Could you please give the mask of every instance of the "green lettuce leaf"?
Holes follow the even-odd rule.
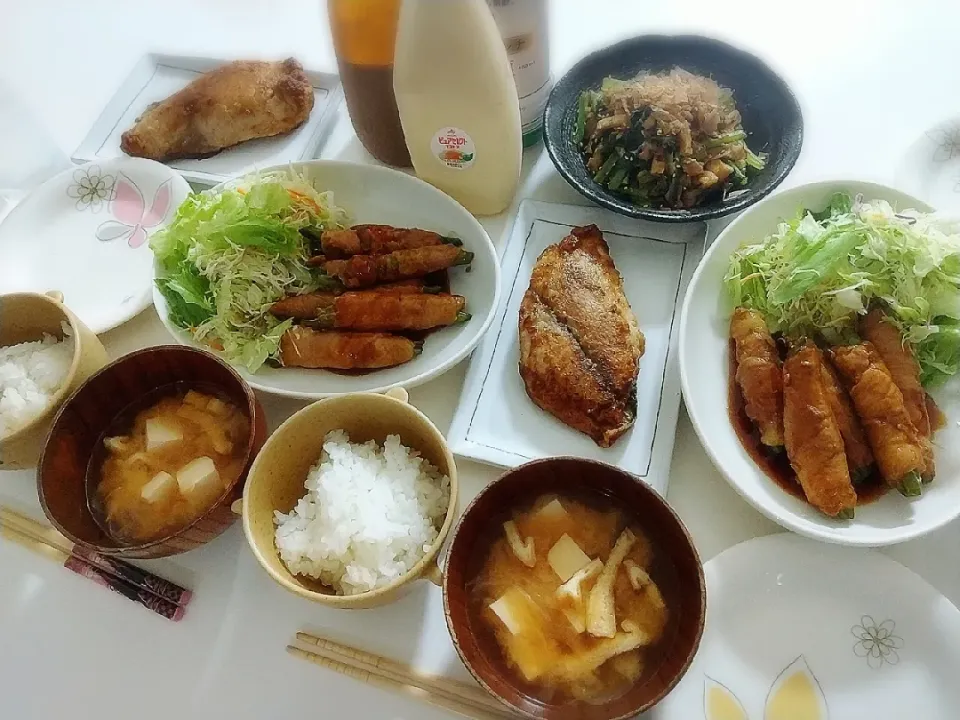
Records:
[[[192,333],[196,339],[222,351],[227,360],[255,373],[266,361],[277,356],[280,338],[290,324],[274,318],[269,312],[270,305],[286,295],[306,293],[331,284],[331,280],[305,266],[310,252],[306,235],[346,226],[346,213],[335,205],[331,194],[318,192],[303,176],[286,172],[252,176],[222,191],[191,194],[179,208],[172,224],[151,237],[150,245],[162,269],[156,284],[168,303],[170,321]]]
[[[960,237],[952,226],[942,223],[936,216],[909,210],[897,212],[885,201],[863,202],[844,194],[833,195],[823,212],[802,211],[761,242],[741,247],[730,260],[724,283],[731,306],[746,306],[763,314],[771,330],[791,337],[820,336],[831,343],[848,341],[855,334],[857,317],[876,304],[884,307],[916,354],[925,386],[938,384],[960,370]]]

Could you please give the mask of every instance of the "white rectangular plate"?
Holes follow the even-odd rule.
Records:
[[[342,100],[342,91],[338,75],[306,71],[315,91],[315,104],[306,122],[292,132],[285,135],[248,141],[205,159],[181,159],[166,163],[192,183],[203,186],[210,186],[261,168],[315,157]],[[136,120],[150,104],[163,100],[184,87],[203,73],[228,61],[220,59],[148,54],[137,63],[130,75],[107,105],[83,141],[73,154],[72,161],[79,163],[113,158],[124,155],[120,147],[121,134],[134,125]]]
[[[703,224],[666,225],[640,222],[597,208],[524,201],[502,254],[504,289],[496,320],[472,358],[461,399],[449,433],[451,448],[459,455],[507,468],[540,458],[571,455],[608,462],[641,477],[658,492],[665,495],[681,394],[676,353],[680,306],[686,287],[702,253],[706,230]],[[574,226],[596,224],[603,233],[615,263],[624,280],[625,293],[647,342],[637,384],[637,423],[611,448],[599,448],[589,437],[569,427],[536,406],[527,395],[519,373],[518,312],[536,260],[547,246],[561,241]]]

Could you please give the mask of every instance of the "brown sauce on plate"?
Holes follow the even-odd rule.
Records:
[[[736,380],[736,353],[734,340],[730,339],[728,354],[728,413],[730,421],[743,447],[758,466],[785,492],[806,502],[806,498],[785,451],[775,452],[761,443],[759,432],[746,414],[742,392]],[[857,505],[862,505],[872,502],[886,493],[888,489],[877,471],[873,470],[868,476],[853,485],[858,497]],[[782,356],[785,349],[778,343]]]

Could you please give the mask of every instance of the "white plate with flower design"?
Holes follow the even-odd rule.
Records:
[[[708,603],[705,630],[698,655],[679,685],[650,715],[657,720],[905,720],[955,720],[960,711],[960,611],[919,576],[879,552],[818,543],[789,533],[750,540],[726,551],[705,564]]]
[[[896,184],[904,190],[942,211],[960,211],[960,116],[939,122],[927,130],[912,143],[896,168]]]
[[[152,303],[153,257],[147,243],[149,235],[169,222],[191,189],[184,179],[164,165],[145,159],[125,158],[83,165],[64,171],[31,192],[0,224],[0,294],[24,291],[43,292],[60,291],[66,304],[96,333],[102,333],[134,317]]]

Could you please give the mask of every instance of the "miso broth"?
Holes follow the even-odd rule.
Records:
[[[210,387],[176,384],[160,389],[137,405],[120,414],[105,431],[87,469],[88,501],[94,517],[112,537],[122,542],[148,542],[176,533],[207,512],[243,472],[250,427],[246,414],[232,401]]]
[[[657,671],[663,648],[669,643],[674,627],[670,615],[676,591],[675,570],[657,559],[657,551],[637,523],[602,495],[586,494],[575,496],[543,496],[491,523],[489,542],[481,544],[469,588],[470,610],[478,640],[530,696],[553,704],[575,700],[598,703],[614,699]]]

